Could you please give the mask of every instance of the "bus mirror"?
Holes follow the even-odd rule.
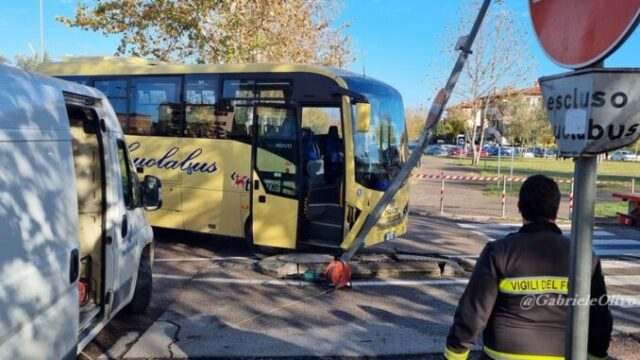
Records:
[[[142,193],[143,205],[145,209],[150,211],[159,209],[162,205],[162,188],[160,179],[154,176],[146,175],[143,182],[142,187]]]
[[[370,128],[371,116],[371,103],[356,103],[356,114],[357,118],[356,129],[357,132],[368,132]]]

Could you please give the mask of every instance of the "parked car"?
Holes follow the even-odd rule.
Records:
[[[543,157],[546,158],[556,158],[558,153],[557,150],[553,149],[549,149],[545,150]]]
[[[537,147],[533,149],[534,156],[540,158],[544,157],[545,151],[545,149],[543,148]]]
[[[433,154],[433,155],[440,156],[447,156],[450,154],[449,149],[446,148],[442,146],[440,146],[436,148]]]
[[[480,157],[488,157],[489,155],[489,151],[488,153],[487,149],[482,149],[480,152]],[[469,156],[473,156],[473,152],[472,151],[468,151],[467,154]]]
[[[514,153],[514,149],[507,147],[500,147],[499,150],[499,155],[503,157],[507,156],[510,157]]]
[[[533,158],[535,157],[533,149],[524,149],[521,154],[522,157],[525,158]]]
[[[454,147],[450,154],[453,156],[464,156],[468,153],[467,152],[466,148],[459,146],[455,147]]]
[[[408,147],[409,150],[412,151],[418,146],[417,142],[409,142]]]
[[[636,154],[629,151],[623,150],[619,150],[615,152],[614,152],[612,156],[611,155],[611,160],[616,161],[639,161],[639,159]]]
[[[427,155],[434,155],[439,151],[440,147],[439,145],[428,145],[424,151],[424,154]]]
[[[498,156],[499,148],[494,146],[495,147],[490,147],[485,151],[487,151],[489,156]]]
[[[440,146],[446,151],[447,155],[451,155],[452,153],[452,152],[456,146],[447,144],[443,145]]]

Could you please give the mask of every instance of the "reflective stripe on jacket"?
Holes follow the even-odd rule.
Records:
[[[524,225],[517,233],[513,233],[502,239],[487,244],[480,255],[468,284],[459,302],[447,340],[447,345],[444,356],[448,359],[466,359],[466,352],[472,347],[482,332],[485,356],[497,360],[510,359],[563,359],[568,304],[569,240],[563,236],[561,231],[554,223],[542,222]],[[589,336],[589,354],[593,359],[606,357],[612,328],[612,318],[607,304],[596,300],[590,307]],[[595,256],[591,286],[591,299],[606,297],[606,290],[599,260]]]

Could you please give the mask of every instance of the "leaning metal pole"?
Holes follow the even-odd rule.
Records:
[[[569,286],[569,299],[575,302],[569,307],[566,346],[565,351],[568,359],[587,359],[589,323],[589,302],[591,290],[591,281],[593,265],[592,244],[597,173],[597,156],[575,158],[574,174],[575,184],[575,204],[572,214],[572,223],[570,253]]]
[[[352,244],[341,256],[340,260],[344,262],[349,261],[352,257],[362,246],[366,237],[379,220],[380,216],[401,187],[406,183],[412,170],[418,163],[431,137],[433,130],[441,117],[444,110],[468,57],[471,53],[471,48],[489,7],[491,0],[484,0],[481,6],[477,17],[469,34],[460,38],[456,46],[456,50],[460,50],[460,53],[444,89],[441,89],[437,95],[431,107],[425,123],[425,129],[419,141],[418,145],[413,151],[403,166],[370,214],[367,217]]]

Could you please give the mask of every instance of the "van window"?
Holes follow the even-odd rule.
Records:
[[[121,140],[117,140],[117,153],[122,186],[123,188],[123,194],[125,205],[129,210],[140,206],[140,195],[138,191],[140,187],[137,175],[133,170],[133,166],[128,156],[126,144]]]

